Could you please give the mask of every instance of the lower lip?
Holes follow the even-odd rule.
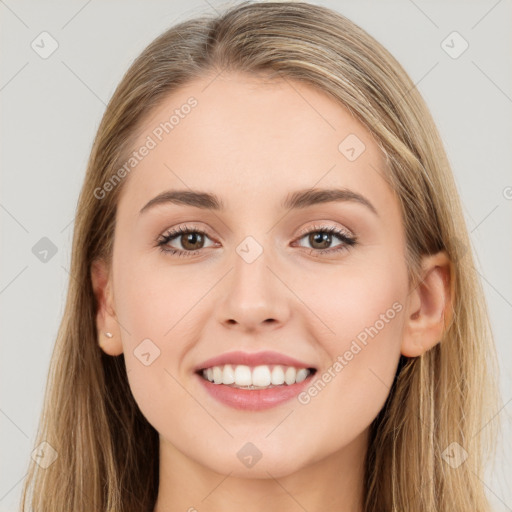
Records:
[[[279,405],[295,397],[310,384],[314,374],[310,374],[304,381],[290,385],[284,385],[266,389],[254,390],[249,390],[232,387],[226,385],[213,383],[196,374],[197,377],[208,392],[216,399],[224,404],[237,409],[246,410],[262,410],[271,408]]]

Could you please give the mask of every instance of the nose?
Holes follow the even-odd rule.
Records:
[[[225,279],[216,311],[217,320],[227,328],[240,330],[244,332],[252,332],[262,329],[277,329],[286,322],[290,314],[290,298],[291,294],[284,283],[286,279],[282,275],[275,261],[271,262],[265,250],[255,261],[249,262],[237,254],[234,258],[234,266]]]

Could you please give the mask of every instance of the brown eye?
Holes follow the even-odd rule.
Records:
[[[347,249],[347,248],[356,244],[356,239],[337,227],[331,226],[326,228],[319,227],[315,227],[309,231],[305,231],[299,240],[305,239],[306,237],[311,249],[311,253],[317,253],[322,254],[329,253],[333,253]],[[334,239],[338,239],[341,243],[331,247]]]
[[[184,249],[189,250],[194,250],[201,249],[204,243],[204,237],[202,233],[196,232],[189,232],[180,236],[180,241]]]
[[[328,248],[332,242],[332,236],[330,233],[322,232],[311,232],[308,237],[309,242],[313,248],[318,249],[324,249]]]
[[[172,254],[185,255],[194,254],[205,247],[206,238],[209,238],[207,234],[199,229],[189,228],[185,226],[181,226],[170,231],[159,239],[157,244],[163,252],[167,252]]]
[[[211,240],[206,232],[192,227],[180,226],[178,228],[170,230],[157,241],[157,246],[160,246],[161,251],[172,255],[183,256],[192,256],[202,252],[202,249],[214,246],[215,241],[209,246],[205,246],[206,238]],[[357,239],[341,229],[333,226],[325,227],[316,227],[304,232],[298,240],[306,239],[310,245],[310,254],[315,255],[321,255],[332,254],[347,250],[350,247],[356,245]],[[341,242],[331,247],[335,238]],[[303,247],[300,243],[299,246]]]

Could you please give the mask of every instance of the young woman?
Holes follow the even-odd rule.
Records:
[[[492,373],[495,359],[488,317],[453,176],[439,134],[419,92],[396,60],[366,32],[335,11],[305,3],[240,3],[215,18],[206,16],[178,24],[151,43],[130,67],[108,105],[94,143],[77,211],[67,305],[55,348],[38,440],[43,460],[32,464],[21,504],[35,511],[273,511],[418,512],[489,511],[482,480],[485,451],[492,446],[497,395]]]

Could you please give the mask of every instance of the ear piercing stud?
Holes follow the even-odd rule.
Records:
[[[113,336],[111,332],[106,332],[104,333],[107,338],[112,338]]]

